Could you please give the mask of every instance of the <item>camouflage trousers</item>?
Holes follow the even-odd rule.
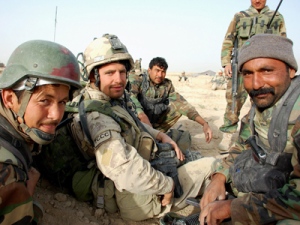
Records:
[[[248,94],[246,90],[244,88],[242,75],[239,72],[238,77],[237,94],[235,103],[234,112],[232,110],[233,99],[232,96],[232,79],[228,79],[227,87],[226,92],[226,98],[227,104],[223,119],[224,123],[223,124],[219,129],[221,131],[227,133],[233,133],[237,131],[237,130],[239,119],[241,109],[247,99]]]
[[[160,118],[156,123],[152,124],[154,128],[160,131],[165,133],[166,132],[179,120],[182,115],[176,110],[175,106],[171,103],[170,105],[169,103],[169,107],[166,113],[162,114]]]

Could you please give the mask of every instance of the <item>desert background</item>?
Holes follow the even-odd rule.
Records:
[[[202,156],[213,156],[219,158],[227,156],[218,154],[218,145],[222,138],[222,134],[217,128],[223,124],[223,115],[226,107],[225,90],[211,90],[212,85],[211,80],[213,76],[205,75],[195,76],[198,74],[186,73],[188,80],[179,82],[178,78],[181,72],[177,73],[167,73],[167,78],[171,79],[175,88],[188,102],[192,104],[204,119],[208,121],[213,133],[212,141],[208,144],[206,143],[202,128],[198,123],[190,120],[183,116],[174,126],[174,129],[181,125],[180,129],[189,130],[192,137],[192,150],[201,152]],[[100,209],[96,210],[88,203],[78,201],[63,190],[52,185],[42,178],[35,192],[34,199],[42,205],[44,209],[44,216],[41,225],[56,225],[60,224],[69,225],[81,225],[85,224],[96,225],[158,225],[159,219],[151,219],[140,222],[128,221],[122,220],[119,213],[109,214]],[[192,206],[188,206],[177,213],[187,216],[200,210]],[[241,115],[245,115],[249,111],[250,103],[249,98],[242,109]],[[233,135],[236,139],[237,134]]]

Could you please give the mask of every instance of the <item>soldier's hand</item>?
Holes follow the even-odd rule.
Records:
[[[224,200],[222,201],[217,201],[209,203],[203,210],[202,208],[199,218],[200,224],[214,225],[219,224],[225,219],[230,218],[231,216],[231,208],[230,208],[232,200]]]
[[[208,123],[206,123],[208,122],[204,123],[203,127],[203,131],[205,135],[205,139],[207,143],[211,143],[210,142],[212,138],[213,133]]]
[[[180,161],[183,161],[185,158],[184,154],[182,152],[174,140],[172,139],[166,134],[162,132],[159,132],[159,133],[156,138],[158,140],[162,142],[163,143],[167,143],[171,144],[176,153],[177,157]]]
[[[225,73],[225,75],[231,78],[232,76],[232,69],[231,64],[227,65],[226,65],[224,69]]]
[[[161,201],[161,205],[163,206],[167,206],[165,205],[171,204],[174,192],[175,184],[173,181],[173,187],[171,192],[164,194],[162,199]]]
[[[207,187],[202,197],[200,202],[200,206],[201,210],[205,208],[208,204],[216,200],[224,200],[226,197],[226,192],[225,185],[226,179],[225,175],[218,173],[213,175],[211,182]]]

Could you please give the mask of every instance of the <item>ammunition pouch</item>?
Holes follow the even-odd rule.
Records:
[[[253,150],[250,149],[243,151],[240,155],[235,158],[234,165],[230,168],[230,172],[233,185],[239,192],[247,193],[250,192],[261,193],[265,193],[271,190],[277,189],[282,187],[287,181],[292,170],[290,163],[291,159],[291,154],[287,153],[282,153],[277,159],[276,165],[268,164],[269,160],[266,161],[266,163],[262,164],[257,161],[253,155]]]
[[[244,39],[248,39],[250,36],[249,37],[251,30],[252,18],[248,17],[243,17],[245,18],[240,18],[240,20],[238,24],[237,25],[238,34],[240,38]]]

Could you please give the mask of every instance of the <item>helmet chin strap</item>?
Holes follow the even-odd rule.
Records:
[[[28,78],[25,84],[25,86],[24,95],[23,95],[20,108],[17,114],[18,117],[21,118],[20,126],[25,134],[26,134],[35,142],[43,145],[48,144],[54,139],[55,135],[44,132],[43,131],[36,128],[30,128],[23,122],[25,122],[24,117],[25,111],[29,102],[31,96],[36,85],[38,78]]]
[[[98,68],[94,68],[94,75],[95,81],[95,85],[100,91],[100,86],[99,88],[100,82],[100,75],[98,71]]]

